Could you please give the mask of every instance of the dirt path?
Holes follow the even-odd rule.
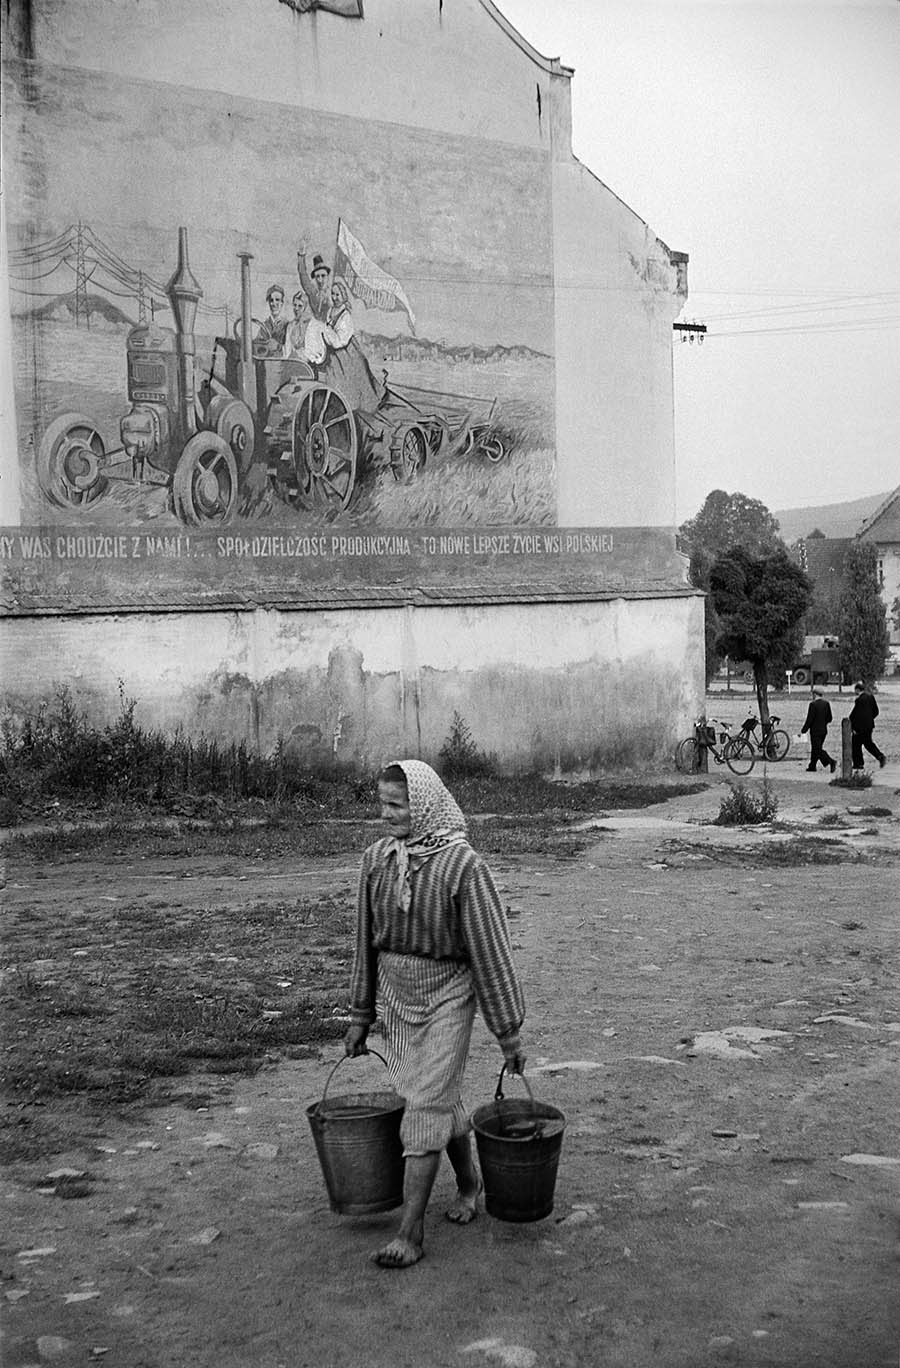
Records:
[[[426,1228],[427,1258],[402,1275],[381,1271],[367,1260],[395,1218],[349,1219],[331,1214],[303,1109],[319,1097],[338,1048],[272,1064],[250,1080],[213,1082],[209,1107],[167,1106],[134,1123],[108,1125],[92,1147],[9,1169],[4,1190],[4,1361],[11,1368],[100,1362],[120,1368],[468,1368],[688,1368],[717,1363],[795,1368],[896,1368],[900,1331],[896,1278],[900,1208],[900,1009],[896,949],[900,803],[892,780],[855,795],[792,777],[774,780],[789,831],[725,830],[696,824],[717,812],[720,788],[646,812],[596,819],[592,848],[575,861],[509,861],[498,867],[528,999],[529,1076],[536,1095],[565,1111],[567,1122],[553,1215],[537,1224],[509,1225],[485,1216],[463,1230],[441,1219],[453,1186],[443,1170]],[[145,861],[116,871],[117,892],[194,904],[251,897],[276,884],[349,893],[356,869],[344,859],[301,870],[263,859],[249,880],[233,861]],[[64,910],[105,896],[111,871],[100,863],[12,869],[7,899],[48,900]],[[493,1095],[500,1053],[479,1022],[467,1080],[472,1108]],[[90,1197],[65,1202],[34,1187],[48,1170],[68,1166],[94,1175]],[[360,1088],[382,1086],[377,1060],[344,1065]],[[847,809],[878,806],[895,815],[876,817]]]

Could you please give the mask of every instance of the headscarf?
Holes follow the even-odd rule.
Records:
[[[407,838],[390,838],[386,854],[388,858],[393,854],[397,862],[397,893],[398,907],[407,912],[412,900],[411,871],[416,870],[437,852],[466,840],[466,820],[457,803],[432,767],[420,760],[391,761],[404,772],[409,798],[411,826]]]
[[[329,306],[327,316],[328,325],[333,328],[343,314],[348,314],[352,323],[351,300],[350,293],[346,282],[340,277],[335,277],[331,285],[329,296]],[[335,290],[339,295],[339,300],[335,304],[333,296]]]

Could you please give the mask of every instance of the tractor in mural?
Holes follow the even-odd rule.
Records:
[[[216,337],[209,372],[197,385],[194,324],[202,291],[188,265],[187,229],[179,228],[178,265],[166,289],[176,329],[149,322],[131,327],[127,340],[127,390],[131,406],[120,422],[120,446],[107,448],[99,428],[81,413],[66,413],[55,419],[44,433],[37,453],[37,477],[42,493],[59,507],[87,509],[103,496],[114,480],[167,485],[175,514],[182,523],[194,526],[229,523],[238,508],[242,487],[254,463],[261,465],[275,494],[288,505],[333,516],[348,507],[365,471],[388,468],[399,483],[410,483],[432,458],[475,453],[497,463],[507,452],[494,424],[496,400],[454,395],[414,387],[392,388],[384,375],[383,396],[373,412],[360,412],[309,363],[273,355],[253,338],[249,253],[241,253],[241,314],[231,337]]]
[[[383,399],[375,411],[353,410],[340,391],[317,378],[309,366],[304,374],[292,376],[274,394],[270,407],[269,480],[278,497],[299,509],[340,511],[348,506],[365,471],[388,469],[398,483],[409,484],[432,459],[476,452],[497,463],[507,452],[492,423],[497,401],[452,395],[410,386],[401,389],[385,383]]]

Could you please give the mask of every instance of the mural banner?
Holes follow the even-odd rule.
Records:
[[[369,257],[360,241],[351,233],[344,221],[339,220],[334,271],[336,277],[343,277],[351,293],[368,306],[386,311],[402,310],[407,314],[411,328],[415,331],[415,319],[411,304],[400,282],[386,272]]]
[[[178,607],[237,608],[266,604],[282,607],[354,607],[405,602],[460,602],[590,596],[628,593],[636,583],[668,593],[685,587],[670,533],[661,529],[508,527],[440,529],[319,528],[241,529],[226,527],[174,531],[141,523],[125,528],[78,525],[0,529],[0,574],[3,612],[10,615],[46,612],[98,612]]]

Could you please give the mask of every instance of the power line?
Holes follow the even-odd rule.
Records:
[[[895,318],[850,320],[793,326],[737,329],[730,331],[709,331],[707,336],[711,338],[724,338],[760,335],[788,334],[803,335],[834,333],[853,331],[886,331],[900,326],[900,315]]]

